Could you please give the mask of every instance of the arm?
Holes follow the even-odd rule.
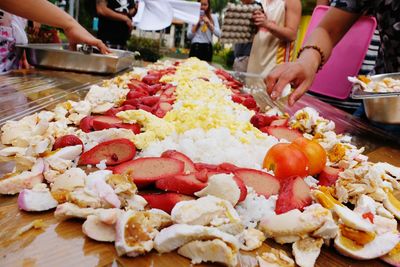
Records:
[[[19,16],[44,24],[63,29],[70,43],[71,48],[76,47],[76,44],[81,42],[98,47],[102,53],[106,53],[110,51],[100,40],[95,38],[68,14],[59,8],[45,0],[26,0],[22,1],[8,0],[0,0],[0,8]]]
[[[216,16],[212,16],[213,21],[211,23],[208,19],[208,22],[204,21],[206,22],[208,27],[213,34],[215,34],[215,36],[220,37],[221,37],[221,28],[219,26],[218,18]]]
[[[187,38],[191,40],[195,35],[198,29],[199,25],[199,23],[198,23],[194,25],[193,24],[189,24],[188,27],[187,34]]]
[[[137,11],[137,4],[135,4],[129,11],[129,16],[134,17],[136,15]]]
[[[275,36],[282,40],[287,41],[295,41],[297,37],[297,33],[301,18],[302,10],[301,2],[298,0],[286,0],[285,13],[285,23],[283,27],[278,25],[275,22],[267,23],[266,28]]]
[[[298,27],[300,22],[302,9],[301,6],[301,2],[298,0],[286,0],[285,22],[284,26],[277,25],[275,21],[269,20],[264,13],[260,11],[256,11],[253,17],[255,24],[260,27],[264,27],[268,29],[273,35],[283,41],[288,41],[290,42],[296,40],[297,36]]]
[[[289,97],[289,105],[293,105],[308,89],[312,83],[321,60],[319,53],[313,49],[306,49],[295,62],[283,64],[278,66],[266,77],[265,81],[267,85],[267,90],[273,99],[275,99],[280,96],[285,85],[291,83],[295,89],[293,93]],[[358,18],[359,18],[360,14],[346,12],[336,8],[330,8],[329,10],[321,22],[306,41],[305,45],[315,45],[321,48],[325,56],[325,59],[328,60],[333,48],[341,39]]]

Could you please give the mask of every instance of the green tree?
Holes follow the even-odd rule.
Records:
[[[217,13],[222,14],[222,11],[226,6],[228,2],[238,2],[234,0],[211,0],[211,5],[213,13]]]

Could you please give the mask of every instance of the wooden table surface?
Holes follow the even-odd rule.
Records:
[[[17,196],[0,196],[0,267],[33,266],[74,266],[136,266],[179,267],[191,266],[190,261],[174,253],[164,254],[151,253],[137,258],[117,257],[113,243],[102,243],[91,240],[83,235],[81,228],[83,221],[71,220],[60,222],[53,217],[53,211],[37,213],[28,213],[18,210],[17,203]],[[337,130],[341,132],[350,132],[354,137],[354,142],[358,145],[365,146],[371,161],[385,161],[400,166],[400,158],[399,139],[388,139],[385,133],[359,121],[350,115],[334,108],[311,97],[305,96],[297,104],[290,113],[299,108],[306,106],[314,107],[325,117],[335,121]],[[33,94],[39,92],[31,88],[15,89],[18,94],[22,93],[27,99],[26,104],[16,105],[11,104],[5,108],[3,101],[14,98],[9,94],[3,94],[2,87],[11,90],[11,94],[15,94],[13,87],[5,86],[3,82],[0,86],[0,123],[9,116],[16,113],[15,109],[27,109],[33,105],[34,109],[39,109],[42,103],[37,100]],[[317,262],[317,266],[326,267],[335,266],[386,266],[383,262],[378,260],[366,261],[357,261],[341,256],[333,248],[323,247],[322,252]],[[243,253],[243,259],[254,260],[256,255],[268,250],[271,246],[282,248],[290,253],[290,246],[280,246],[269,239],[262,247],[250,253]],[[56,83],[56,85],[75,84],[75,81],[91,82],[99,80],[99,77],[78,76],[68,73],[60,76],[71,80]],[[17,230],[37,219],[42,219],[45,225],[43,229],[33,229],[21,235],[17,235]],[[71,94],[68,89],[62,88],[66,93],[58,101],[73,96],[82,97],[86,91]],[[0,176],[11,167],[6,164],[0,164]],[[45,75],[52,77],[59,75],[58,73],[45,72]],[[213,266],[216,264],[204,264],[199,266]],[[0,80],[10,81],[10,76]],[[56,88],[57,95],[60,88]]]

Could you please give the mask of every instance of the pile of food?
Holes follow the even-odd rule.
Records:
[[[398,265],[400,257],[398,244],[400,240],[396,218],[400,220],[400,203],[392,193],[400,188],[400,169],[387,163],[370,163],[362,150],[352,145],[350,136],[335,134],[335,123],[322,117],[312,108],[300,109],[291,117],[272,108],[262,113],[253,97],[242,90],[243,85],[223,70],[216,69],[204,62],[192,58],[184,61],[156,63],[145,69],[135,69],[131,72],[106,81],[101,86],[93,85],[83,101],[68,101],[60,104],[52,111],[43,111],[26,117],[18,121],[9,121],[1,129],[1,143],[6,146],[0,152],[1,159],[16,161],[15,171],[0,179],[0,194],[18,194],[18,205],[21,210],[35,212],[55,209],[54,216],[60,220],[82,218],[82,232],[90,238],[102,242],[114,242],[118,256],[138,257],[152,251],[163,253],[175,251],[195,263],[216,262],[230,266],[236,266],[242,251],[251,251],[260,247],[268,237],[281,244],[292,243],[294,260],[282,250],[273,249],[257,256],[259,266],[295,266],[314,266],[322,246],[334,246],[341,254],[357,259],[381,258],[390,264]]]
[[[381,93],[400,92],[400,80],[389,77],[384,78],[378,81],[374,81],[370,76],[359,75],[361,76],[355,77],[348,77],[349,81],[355,84],[359,84],[361,87],[363,91],[368,92]]]

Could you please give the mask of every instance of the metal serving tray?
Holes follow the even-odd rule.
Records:
[[[365,92],[360,84],[354,84],[352,91],[351,97],[354,99],[362,99],[364,104],[366,114],[369,119],[376,122],[388,124],[400,124],[400,92],[388,92],[384,93],[374,92]],[[373,81],[379,81],[386,78],[400,79],[400,73],[390,73],[386,74],[375,75],[370,77]]]
[[[382,92],[384,93],[376,92],[365,92],[360,84],[354,84],[352,90],[351,98],[356,99],[361,99],[378,98],[395,97],[400,96],[400,92]],[[392,73],[382,74],[370,76],[371,80],[374,81],[379,81],[384,79],[385,78],[391,78],[395,79],[400,80],[400,72],[396,72],[398,73]]]
[[[107,74],[116,73],[129,67],[132,66],[135,59],[134,53],[127,51],[111,49],[112,53],[108,55],[91,53],[89,54],[78,51],[70,51],[68,48],[68,44],[29,44],[25,45],[17,45],[17,49],[24,49],[26,52],[28,63],[36,67],[41,67],[55,69],[102,74]]]

